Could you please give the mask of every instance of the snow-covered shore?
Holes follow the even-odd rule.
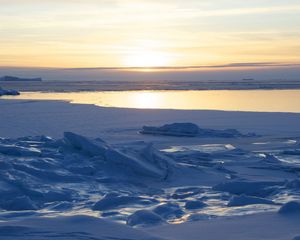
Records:
[[[91,137],[97,137],[101,136],[106,140],[120,141],[124,140],[159,139],[159,141],[165,141],[165,139],[171,139],[176,142],[176,138],[158,138],[150,136],[143,136],[137,133],[144,126],[158,126],[169,123],[178,122],[191,122],[197,124],[200,128],[221,129],[236,129],[243,133],[253,132],[263,135],[271,135],[275,137],[282,136],[300,136],[300,114],[294,113],[233,112],[223,111],[206,111],[163,110],[147,109],[149,110],[137,109],[105,108],[92,105],[76,104],[71,104],[66,102],[58,101],[18,100],[0,100],[0,107],[2,114],[0,119],[1,127],[1,137],[19,137],[31,135],[46,135],[57,138],[61,138],[64,131],[70,131]],[[187,141],[195,141],[191,139]]]
[[[269,239],[292,240],[300,236],[300,216],[297,204],[291,207],[285,203],[300,200],[299,168],[300,114],[208,111],[148,110],[105,108],[89,105],[72,104],[65,102],[45,101],[0,100],[0,192],[1,196],[0,207],[0,239],[48,239],[52,237],[63,239],[234,239]],[[198,125],[204,135],[200,137],[162,135],[158,134],[139,134],[143,126],[155,126],[160,130],[160,126],[175,122],[190,122]],[[240,133],[229,138],[220,134],[226,129],[236,129],[232,133]],[[220,135],[208,135],[216,132]],[[248,136],[249,132],[256,134]]]

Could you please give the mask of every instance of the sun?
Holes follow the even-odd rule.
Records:
[[[124,62],[124,64],[128,67],[155,67],[166,66],[171,63],[170,62],[170,56],[169,56],[165,53],[155,51],[151,51],[150,50],[146,51],[142,51],[136,52],[125,57]]]

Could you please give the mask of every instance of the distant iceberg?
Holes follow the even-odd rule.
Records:
[[[15,95],[20,95],[20,94],[17,90],[13,90],[13,89],[8,90],[2,89],[0,86],[0,96],[8,95],[17,96]]]
[[[42,78],[21,78],[13,76],[4,76],[0,78],[0,81],[42,81]]]

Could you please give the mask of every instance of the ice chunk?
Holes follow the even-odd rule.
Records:
[[[145,163],[150,164],[148,165],[153,166],[157,169],[154,170],[158,175],[163,177],[164,180],[167,179],[172,172],[172,168],[174,167],[174,161],[156,149],[154,148],[153,144],[148,144],[141,152],[139,157],[137,158],[143,159]]]
[[[275,190],[271,187],[277,186],[281,186],[285,183],[281,182],[270,182],[240,181],[229,181],[231,182],[220,183],[213,187],[213,190],[219,191],[228,192],[232,194],[240,195],[243,194],[253,196],[263,197],[267,196],[273,192]]]
[[[196,124],[192,123],[173,123],[157,127],[153,126],[143,126],[142,130],[139,132],[143,134],[164,135],[170,136],[193,137],[219,137],[223,138],[242,137],[251,137],[256,135],[252,133],[244,135],[235,129],[216,130],[212,129],[205,129],[199,128]]]
[[[39,149],[32,147],[27,148],[25,147],[13,145],[4,144],[0,144],[0,153],[8,155],[21,156],[39,156],[41,155],[41,151]]]
[[[198,194],[203,191],[202,190],[201,188],[193,187],[189,187],[185,188],[180,188],[176,190],[174,194],[171,195],[172,198],[177,199],[184,199]]]
[[[65,132],[64,134],[64,138],[65,142],[71,146],[75,149],[82,152],[87,155],[92,157],[93,156],[101,155],[105,155],[105,153],[108,148],[105,143],[93,141],[77,134],[70,132]]]
[[[243,194],[239,196],[232,196],[227,205],[228,207],[243,206],[257,204],[274,204],[274,202],[270,200],[263,198],[255,197],[251,196],[247,196]]]
[[[288,214],[300,214],[300,202],[295,201],[291,201],[285,204],[279,209],[278,213],[281,214],[285,215]]]
[[[133,214],[129,216],[127,220],[127,224],[131,226],[138,226],[153,225],[160,224],[164,222],[163,218],[157,214],[149,210],[141,210],[137,211]]]
[[[165,158],[151,148],[144,149],[141,153],[133,154],[126,154],[114,149],[110,148],[105,152],[105,159],[109,162],[111,162],[128,171],[128,170],[132,171],[137,174],[143,175],[145,176],[158,178],[163,180],[167,179],[171,171],[172,165],[171,161],[166,156]]]
[[[106,195],[103,198],[95,204],[92,209],[97,211],[101,211],[110,210],[118,207],[123,206],[130,204],[141,204],[146,203],[144,198],[140,197],[130,196],[120,196],[116,193],[110,193]]]
[[[300,179],[293,179],[295,180],[288,181],[285,186],[287,187],[285,188],[296,189],[300,189]]]
[[[172,165],[172,160],[167,157],[155,149],[150,145],[144,148],[141,152],[129,154],[127,153],[123,153],[107,144],[103,141],[97,141],[91,140],[82,136],[69,132],[65,132],[64,137],[65,141],[68,146],[77,150],[88,156],[92,157],[97,156],[101,156],[108,164],[112,164],[121,168],[135,172],[135,173],[144,175],[150,177],[154,177],[162,179],[166,179],[169,175],[171,171]]]
[[[199,200],[190,200],[192,201],[187,201],[185,205],[185,208],[190,210],[195,209],[199,209],[203,208],[207,206],[208,205]]]
[[[184,213],[181,209],[179,205],[174,203],[165,203],[167,204],[162,204],[154,208],[153,211],[155,213],[166,219],[172,217],[177,217],[175,218],[181,217]]]
[[[263,162],[271,164],[280,164],[281,162],[277,157],[272,154],[264,154],[263,157],[264,157]]]
[[[14,211],[31,210],[37,210],[37,206],[34,203],[29,197],[25,196],[19,196],[21,197],[16,197],[15,199],[8,201],[2,204],[1,205],[2,208],[9,211]]]
[[[173,123],[171,124],[167,124],[160,127],[147,126],[143,126],[141,133],[144,134],[155,134],[162,135],[181,136],[186,136],[193,137],[198,135],[200,129],[199,128],[196,124],[190,123]]]

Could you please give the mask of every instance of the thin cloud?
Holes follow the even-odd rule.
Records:
[[[171,66],[149,67],[106,67],[84,68],[65,68],[62,70],[148,70],[146,69],[153,70],[183,70],[210,69],[230,68],[234,68],[257,67],[299,67],[300,63],[285,63],[265,62],[255,62],[251,63],[235,63],[219,65],[211,65],[189,66]]]
[[[232,16],[239,15],[258,14],[262,14],[281,13],[292,12],[296,12],[300,11],[300,5],[293,5],[289,6],[279,6],[273,7],[243,8],[235,8],[227,9],[213,10],[201,11],[197,13],[194,13],[200,16]],[[190,12],[194,12],[194,10],[190,10]]]

